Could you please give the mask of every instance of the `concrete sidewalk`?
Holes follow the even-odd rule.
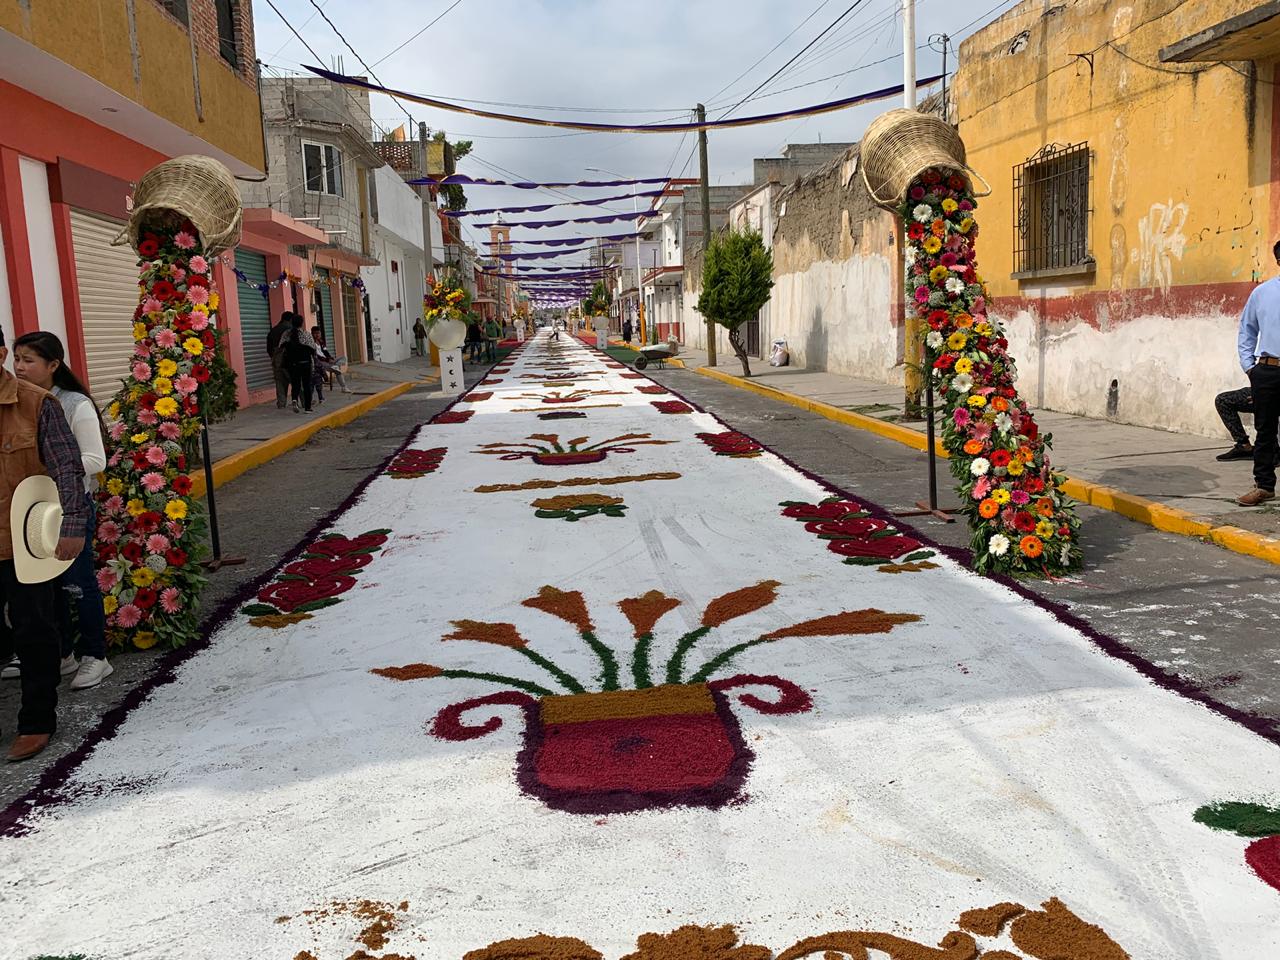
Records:
[[[1055,468],[1078,480],[1110,488],[1206,519],[1211,526],[1229,526],[1280,538],[1280,506],[1270,505],[1260,508],[1240,508],[1233,500],[1252,487],[1251,461],[1219,462],[1214,458],[1232,445],[1227,437],[1215,438],[1170,432],[1049,411],[1035,411],[1042,430],[1053,434],[1052,462]],[[800,367],[769,367],[766,361],[752,361],[752,383],[924,433],[925,423],[903,420],[903,388],[858,378]],[[719,356],[715,373],[741,379],[741,365],[734,356]],[[683,347],[680,354],[689,369],[706,367],[706,352]],[[940,473],[940,500],[944,506],[953,501],[949,494],[949,475],[944,464]],[[920,488],[924,493],[923,470]]]

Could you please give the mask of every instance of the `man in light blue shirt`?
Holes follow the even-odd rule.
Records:
[[[1280,422],[1280,276],[1257,286],[1249,297],[1241,318],[1238,340],[1238,350],[1241,366],[1249,377],[1253,399],[1256,436],[1254,447],[1254,474],[1255,488],[1238,499],[1239,505],[1256,506],[1275,498],[1277,445],[1277,427]],[[1280,265],[1280,241],[1272,249]]]

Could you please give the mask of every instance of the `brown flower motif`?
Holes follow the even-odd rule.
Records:
[[[922,618],[918,615],[889,613],[873,608],[852,611],[848,611],[807,621],[766,634],[761,639],[771,640],[794,637],[838,636],[857,634],[887,633],[896,625],[918,621]]]
[[[437,666],[423,663],[415,663],[402,666],[394,667],[375,668],[370,670],[371,673],[394,680],[404,681],[439,677],[444,673],[443,669]]]
[[[764,947],[738,944],[738,932],[732,926],[708,927],[686,925],[666,934],[646,933],[638,937],[636,951],[621,958],[621,960],[667,960],[671,958],[697,958],[701,960],[772,960],[773,950]]]
[[[718,627],[729,620],[746,615],[771,604],[776,600],[776,588],[781,585],[779,581],[765,580],[754,585],[730,592],[714,599],[708,604],[701,621],[702,627]]]
[[[455,632],[443,636],[441,640],[470,640],[519,649],[527,646],[527,642],[519,633],[515,626],[509,623],[494,623],[463,619],[451,621],[452,625],[456,628]]]
[[[566,510],[578,507],[591,506],[601,507],[619,505],[624,502],[622,498],[598,494],[568,494],[559,496],[539,499],[532,502],[532,506],[546,510]]]
[[[632,626],[636,638],[651,633],[656,622],[682,603],[679,599],[665,595],[656,590],[651,590],[641,596],[622,600],[617,605]]]
[[[521,601],[524,606],[542,611],[572,624],[581,632],[594,632],[594,627],[580,591],[563,591],[550,586],[543,586],[537,596]]]

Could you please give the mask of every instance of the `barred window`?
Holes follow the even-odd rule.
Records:
[[[1013,170],[1015,231],[1014,277],[1028,277],[1046,273],[1084,273],[1095,268],[1089,244],[1091,155],[1087,142],[1064,146],[1051,143]]]

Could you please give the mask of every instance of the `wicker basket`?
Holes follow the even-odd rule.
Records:
[[[145,173],[137,184],[134,192],[132,213],[128,225],[114,241],[117,246],[127,242],[137,251],[140,234],[147,229],[146,224],[165,211],[173,211],[190,220],[199,233],[205,256],[212,256],[238,245],[241,233],[242,206],[239,190],[231,174],[223,164],[209,156],[185,155],[162,162]]]
[[[985,180],[967,165],[965,147],[955,128],[937,116],[899,108],[881,115],[867,127],[860,144],[860,168],[867,188],[875,202],[886,209],[893,209],[902,203],[912,182],[930,167],[955,171],[982,182],[983,189],[974,193],[978,196],[988,195],[991,191]]]

